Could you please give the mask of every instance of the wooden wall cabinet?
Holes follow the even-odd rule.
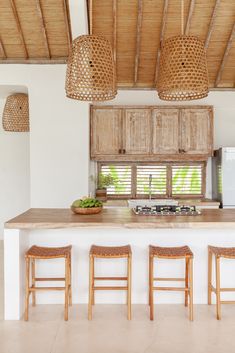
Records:
[[[91,159],[101,161],[157,161],[206,160],[213,152],[213,108],[210,106],[146,106],[142,107],[126,106],[91,106],[91,118],[90,122],[91,136],[90,142],[91,152]]]

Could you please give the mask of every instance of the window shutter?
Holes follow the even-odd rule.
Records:
[[[202,195],[202,179],[203,165],[173,165],[172,168],[172,195]]]
[[[107,188],[107,195],[110,196],[123,196],[121,195],[127,196],[131,196],[132,176],[132,169],[130,165],[101,165],[101,172],[104,174],[111,174],[115,181],[115,184]]]
[[[166,195],[167,193],[167,167],[164,165],[139,165],[141,166],[137,166],[136,183],[136,192],[137,196],[141,196],[148,195],[150,190],[149,191],[149,187],[150,175],[152,175],[152,181],[151,194],[154,195]]]

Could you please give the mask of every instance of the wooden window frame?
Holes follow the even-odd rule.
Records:
[[[165,199],[169,198],[176,199],[204,199],[206,192],[206,173],[207,161],[201,161],[195,162],[197,161],[188,162],[190,161],[168,162],[147,162],[149,163],[143,162],[117,162],[119,161],[111,162],[97,162],[98,176],[101,171],[102,165],[124,165],[131,166],[131,195],[109,195],[108,198],[109,200],[122,199],[136,199],[140,198],[143,199],[147,199],[150,197],[147,195],[138,195],[136,192],[136,184],[137,166],[165,165],[167,166],[167,182],[166,193],[165,195],[161,194],[152,194],[152,199],[156,199],[158,198]],[[182,166],[189,166],[198,165],[202,166],[202,193],[197,195],[193,194],[182,194],[172,195],[172,165]]]

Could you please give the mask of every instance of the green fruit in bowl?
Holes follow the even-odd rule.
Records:
[[[79,199],[74,201],[72,205],[72,207],[79,208],[89,208],[102,207],[103,205],[104,204],[100,201],[94,198],[88,197],[84,197],[83,199]]]

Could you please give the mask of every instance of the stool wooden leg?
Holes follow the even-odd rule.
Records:
[[[193,260],[191,257],[189,260],[189,300],[190,298],[189,305],[190,305],[189,308],[190,312],[189,313],[189,318],[192,322],[193,320]]]
[[[24,320],[27,321],[28,321],[29,301],[29,296],[30,294],[29,289],[30,281],[29,283],[30,273],[30,262],[29,258],[26,258],[25,261],[26,265],[25,282],[25,307]]]
[[[149,293],[150,311],[150,320],[153,320],[154,318],[154,311],[153,294],[153,276],[154,278],[153,269],[153,264],[154,260],[153,256],[149,256],[149,273],[150,271],[149,278],[149,282],[150,280],[149,287]]]
[[[71,261],[71,255],[69,258],[69,305],[72,306],[72,270],[71,266],[72,268]]]
[[[216,305],[217,319],[220,320],[221,318],[221,309],[220,292],[220,258],[216,256]]]
[[[32,287],[35,287],[35,259],[32,259]],[[33,291],[32,294],[32,306],[36,306],[36,291]]]
[[[65,305],[64,316],[64,320],[67,321],[68,319],[68,311],[69,295],[69,258],[66,257],[65,260]]]
[[[189,265],[189,261],[187,257],[185,259],[185,288],[189,288],[189,273],[188,269]],[[187,291],[185,291],[185,306],[188,307],[188,302],[189,292]]]
[[[88,312],[88,320],[91,320],[92,318],[92,303],[93,287],[92,289],[94,277],[93,266],[94,259],[92,255],[90,255],[89,273],[89,295]]]
[[[92,305],[96,304],[95,303],[95,294],[94,285],[95,285],[94,281],[95,273],[95,258],[93,258],[92,265],[93,268],[92,269],[93,274],[92,279]]]
[[[210,250],[208,248],[208,305],[211,305],[212,299],[212,292],[211,288],[212,282],[212,254]]]
[[[128,286],[127,293],[127,297],[128,313],[128,320],[131,320],[131,264],[132,258],[130,254],[128,257],[128,263],[127,280],[127,288]]]

